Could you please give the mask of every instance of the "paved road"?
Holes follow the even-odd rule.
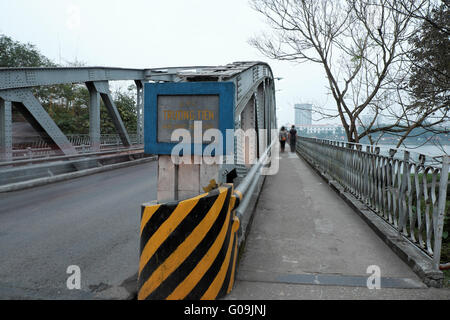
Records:
[[[156,192],[156,177],[157,161],[145,164],[107,172],[64,182],[12,193],[0,194],[0,299],[66,299],[125,298],[130,294],[122,286],[125,280],[137,275],[139,255],[139,239],[140,207],[142,203],[154,200]],[[82,289],[78,291],[69,291],[66,286],[66,281],[70,275],[66,273],[67,267],[75,264],[81,268]]]
[[[235,289],[227,299],[249,299],[253,300],[268,299],[291,299],[295,300],[314,299],[450,299],[450,290],[428,289],[416,275],[324,181],[303,161],[294,154],[284,153],[281,158],[279,175],[267,177],[257,205],[255,215],[238,271]],[[380,268],[382,280],[382,290],[368,290],[367,285],[367,267],[375,265]]]

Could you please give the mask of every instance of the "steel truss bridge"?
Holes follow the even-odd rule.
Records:
[[[85,84],[90,94],[89,102],[90,126],[88,141],[91,153],[100,151],[102,140],[100,125],[100,102],[103,101],[113,122],[121,145],[129,147],[135,143],[139,145],[143,142],[144,120],[143,114],[144,94],[143,86],[145,82],[177,82],[222,81],[233,82],[236,88],[235,101],[236,128],[246,129],[251,128],[261,129],[266,128],[276,128],[275,89],[274,77],[271,68],[267,64],[260,62],[237,62],[222,66],[200,66],[145,69],[132,69],[97,67],[41,68],[0,68],[0,161],[13,161],[12,107],[18,110],[38,133],[47,146],[56,151],[56,155],[74,156],[80,153],[80,149],[75,145],[74,140],[65,135],[53,120],[33,93],[33,88],[66,84]],[[126,129],[111,94],[110,81],[133,81],[136,85],[137,132],[129,133]],[[129,138],[134,134],[138,135],[136,139]],[[270,141],[270,130],[268,130],[268,141]]]

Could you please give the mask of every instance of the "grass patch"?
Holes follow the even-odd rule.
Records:
[[[450,288],[450,270],[443,270],[444,276],[444,287],[446,288]]]

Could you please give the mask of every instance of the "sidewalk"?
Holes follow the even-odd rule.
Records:
[[[262,190],[244,252],[240,261],[235,288],[227,299],[249,300],[286,299],[300,300],[307,299],[450,299],[450,290],[427,288],[414,273],[326,183],[301,159],[296,154],[284,153],[281,157],[279,175],[268,177]],[[381,290],[368,290],[367,285],[367,267],[375,265],[381,269]]]

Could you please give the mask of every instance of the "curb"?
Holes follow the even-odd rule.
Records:
[[[422,281],[429,287],[442,288],[444,280],[444,275],[442,271],[434,270],[433,267],[432,259],[409,241],[383,219],[350,193],[345,190],[338,182],[334,180],[327,174],[321,171],[316,165],[312,164],[297,152],[297,153],[321,178],[325,180],[328,184],[370,227],[406,264],[412,268],[413,272],[417,274]]]
[[[266,176],[261,176],[256,184],[255,189],[252,195],[250,195],[251,199],[250,198],[250,203],[245,214],[241,223],[241,229],[242,233],[240,234],[238,246],[240,251],[245,248],[246,241],[250,232],[256,212],[256,207],[257,207],[262,190],[266,181]]]
[[[36,187],[69,180],[81,177],[83,177],[99,173],[113,170],[137,165],[149,162],[156,161],[158,157],[150,157],[121,163],[104,166],[102,167],[89,169],[55,176],[53,177],[42,178],[0,186],[0,193],[4,193],[23,190]]]

